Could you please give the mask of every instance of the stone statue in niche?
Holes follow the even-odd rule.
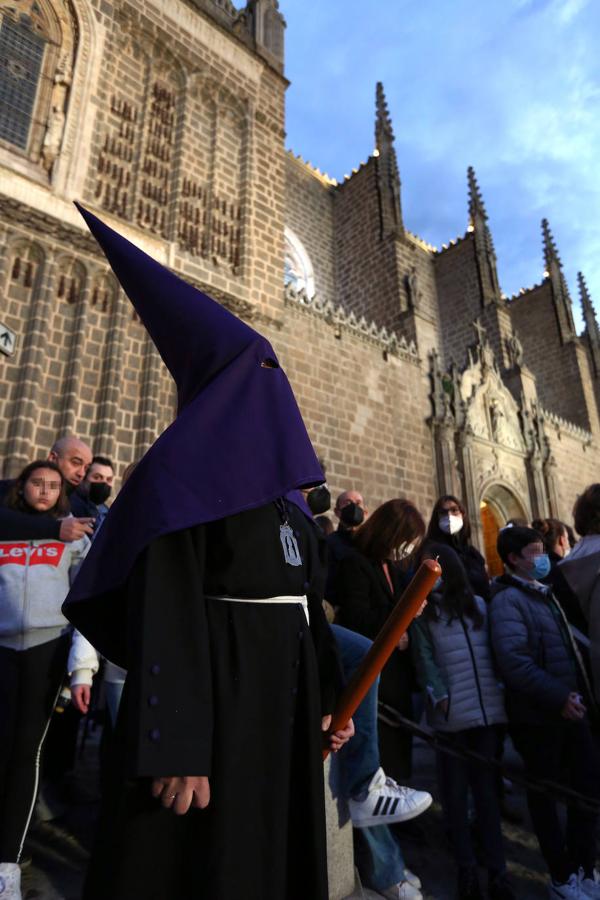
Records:
[[[507,339],[507,349],[511,368],[512,367],[519,367],[523,365],[524,355],[523,345],[515,332],[513,332],[511,336]]]
[[[490,411],[491,431],[493,439],[499,442],[501,441],[504,429],[505,419],[504,412],[495,397],[491,402],[490,407]]]
[[[72,62],[70,53],[63,53],[59,58],[54,77],[50,105],[50,112],[41,151],[43,166],[50,175],[60,149],[64,129],[65,117],[68,95],[72,80]]]
[[[420,308],[421,298],[421,294],[416,267],[414,266],[410,269],[410,273],[406,277],[406,285],[409,303],[409,308],[416,309]]]

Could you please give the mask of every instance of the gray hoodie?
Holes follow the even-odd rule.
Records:
[[[567,583],[576,596],[589,626],[589,635],[590,645],[589,649],[596,700],[600,700],[600,535],[594,534],[583,537],[575,546],[569,555],[559,563],[559,569]]]
[[[17,650],[24,650],[57,638],[71,628],[60,610],[80,564],[89,549],[90,541],[85,537],[68,544],[58,540],[0,541],[0,646]]]

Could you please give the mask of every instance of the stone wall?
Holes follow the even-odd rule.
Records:
[[[288,153],[286,157],[285,178],[285,223],[301,241],[309,256],[314,270],[316,296],[326,302],[339,302],[336,293],[334,266],[333,186],[330,179],[315,172],[307,165]]]
[[[478,277],[472,240],[466,238],[440,252],[435,258],[435,265],[438,300],[438,312],[444,360],[447,365],[453,361],[459,366],[464,366],[466,362],[466,349],[473,341],[474,334],[472,324],[481,311],[481,303]]]
[[[563,343],[560,336],[558,321],[549,280],[545,280],[542,284],[515,298],[509,304],[511,318],[523,346],[525,363],[536,377],[538,395],[543,406],[584,429],[590,429],[597,422],[597,410],[588,408],[584,380],[590,381],[589,368],[577,338]]]
[[[4,299],[1,320],[18,334],[17,353],[11,358],[0,356],[0,451],[6,475],[47,449],[59,433],[76,432],[121,466],[139,457],[173,417],[174,388],[160,358],[70,201],[78,198],[153,256],[239,314],[272,340],[294,387],[316,447],[326,463],[333,492],[355,485],[363,490],[371,507],[392,496],[409,494],[428,514],[436,486],[460,477],[453,447],[432,447],[430,357],[440,367],[435,414],[439,435],[454,415],[458,444],[462,439],[452,360],[463,370],[476,339],[473,323],[478,321],[481,359],[492,357],[519,406],[522,391],[506,346],[514,325],[523,346],[524,362],[538,380],[529,379],[528,408],[544,407],[565,421],[551,420],[550,441],[555,460],[556,506],[567,516],[575,494],[595,475],[599,461],[598,382],[593,380],[586,348],[576,337],[561,343],[549,282],[508,303],[497,292],[483,290],[475,247],[482,219],[473,218],[466,235],[438,253],[408,231],[394,212],[400,180],[378,178],[378,157],[372,157],[340,185],[284,151],[286,81],[281,71],[282,41],[263,47],[255,43],[266,23],[240,18],[228,0],[187,3],[182,0],[56,0],[56,42],[63,33],[65,53],[48,56],[47,123],[36,123],[36,146],[27,157],[0,145],[0,292]],[[285,225],[301,240],[315,272],[315,299],[283,291]],[[393,134],[388,119],[379,152],[393,162]],[[499,455],[487,454],[485,465],[494,479]],[[476,516],[476,482],[465,484]],[[53,0],[38,0],[42,12]]]
[[[358,317],[363,316],[387,327],[396,327],[405,297],[404,292],[400,287],[396,259],[395,241],[392,237],[380,238],[380,216],[377,189],[375,159],[371,158],[351,178],[339,185],[334,196],[334,236],[335,270],[339,302],[349,311],[353,311]]]

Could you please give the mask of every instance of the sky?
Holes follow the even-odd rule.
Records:
[[[582,271],[600,318],[600,0],[362,0],[279,0],[286,22],[286,74],[291,82],[287,97],[287,147],[339,181],[374,150],[375,84],[382,80],[395,132],[405,227],[438,247],[465,232],[468,222],[466,169],[473,165],[481,188],[495,244],[502,290],[509,296],[542,280],[544,267],[540,222],[547,217],[561,258],[573,301],[577,322],[581,325],[577,272]]]

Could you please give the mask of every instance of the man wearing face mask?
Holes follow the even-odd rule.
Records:
[[[490,598],[490,586],[485,561],[481,553],[470,542],[471,530],[467,511],[463,503],[456,497],[452,495],[443,495],[435,502],[423,547],[424,552],[429,544],[445,544],[457,553],[465,569],[470,586],[476,596],[480,596],[487,602]]]
[[[334,513],[339,521],[337,530],[327,537],[328,551],[328,570],[325,597],[332,605],[336,607],[336,589],[335,585],[338,565],[341,560],[352,552],[352,542],[354,533],[368,515],[362,494],[355,490],[351,489],[341,493],[337,498]]]
[[[491,638],[498,667],[506,687],[506,707],[512,739],[524,762],[526,775],[531,779],[564,784],[594,801],[600,800],[600,771],[588,714],[593,702],[591,687],[566,616],[551,590],[541,582],[550,572],[550,562],[539,533],[531,528],[515,526],[502,529],[498,537],[497,549],[507,572],[494,583],[495,594],[490,605]],[[549,895],[554,898],[577,898],[600,897],[600,887],[594,871],[595,862],[597,814],[568,805],[566,830],[557,815],[556,800],[547,792],[529,791],[527,800],[534,830],[551,876]]]
[[[100,456],[94,456],[85,478],[73,494],[71,500],[71,506],[75,516],[89,516],[95,518],[95,532],[97,532],[108,513],[109,507],[105,504],[111,495],[114,479],[114,469],[112,461],[106,457]]]
[[[331,494],[326,484],[323,484],[303,493],[305,493],[307,504],[311,512],[314,517],[324,514],[330,509],[331,503]]]

